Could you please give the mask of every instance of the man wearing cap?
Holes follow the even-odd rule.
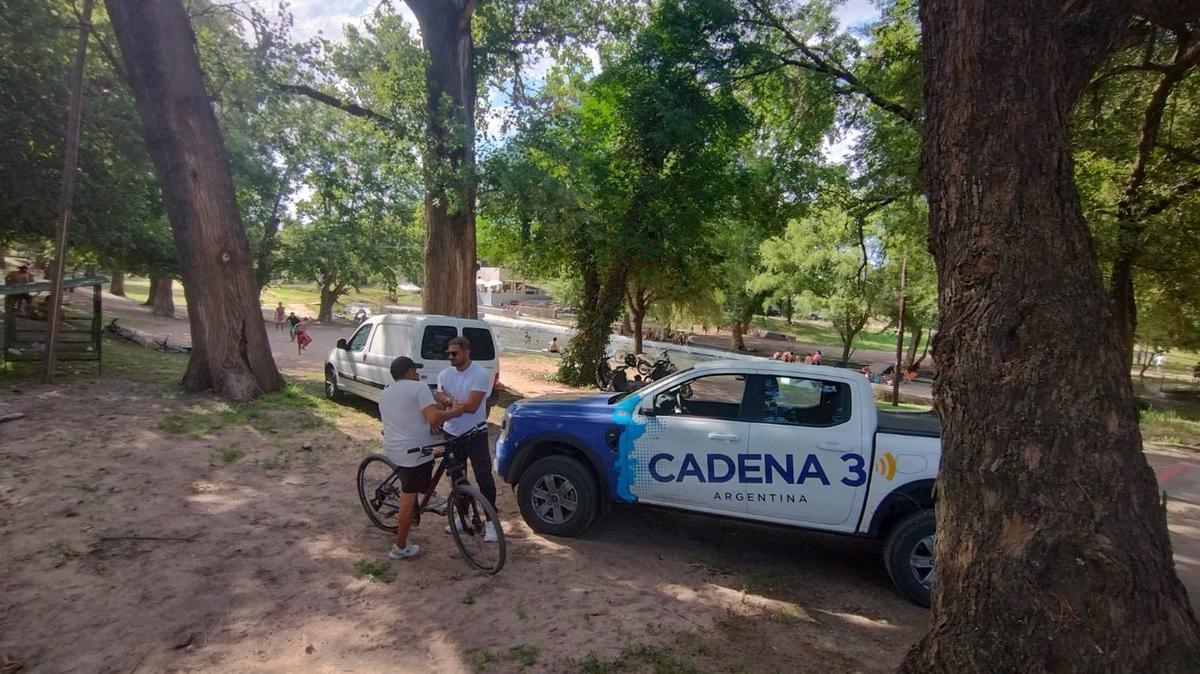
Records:
[[[404,355],[393,360],[390,367],[394,382],[381,393],[378,405],[383,425],[383,448],[389,459],[398,466],[401,489],[395,544],[388,555],[389,560],[410,559],[419,554],[420,546],[407,541],[418,494],[429,491],[432,474],[433,456],[408,451],[437,442],[431,428],[439,427],[447,420],[462,415],[464,411],[461,405],[440,409],[427,385],[421,383],[417,371],[424,366]]]

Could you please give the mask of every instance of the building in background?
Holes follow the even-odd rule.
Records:
[[[502,267],[493,267],[481,266],[477,272],[476,284],[480,306],[501,307],[512,304],[523,305],[544,305],[550,303],[551,297],[540,288],[515,277]]]

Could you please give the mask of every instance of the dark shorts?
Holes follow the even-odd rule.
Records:
[[[418,466],[412,467],[398,467],[402,493],[415,494],[428,492],[430,488],[434,461],[428,461]]]

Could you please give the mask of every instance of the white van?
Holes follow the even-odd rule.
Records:
[[[386,314],[369,317],[348,339],[339,339],[336,346],[328,355],[325,367],[325,395],[332,400],[342,393],[354,394],[378,403],[380,392],[393,381],[390,372],[390,364],[396,357],[407,356],[424,366],[420,371],[420,379],[435,388],[438,374],[450,364],[445,354],[449,340],[457,336],[465,336],[471,343],[471,359],[493,374],[493,392],[499,379],[498,346],[490,327],[482,320],[419,314]]]

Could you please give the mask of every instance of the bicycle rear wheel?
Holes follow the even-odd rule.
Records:
[[[506,542],[500,521],[493,507],[474,486],[466,485],[459,485],[454,487],[452,499],[447,511],[451,533],[458,547],[470,565],[489,574],[498,573],[503,567],[506,557]],[[484,542],[485,526],[488,521],[493,522],[497,539],[495,542]]]
[[[396,532],[396,515],[399,506],[400,488],[399,479],[395,472],[395,465],[383,455],[370,455],[360,463],[357,476],[358,493],[362,505],[373,525],[385,531]]]

